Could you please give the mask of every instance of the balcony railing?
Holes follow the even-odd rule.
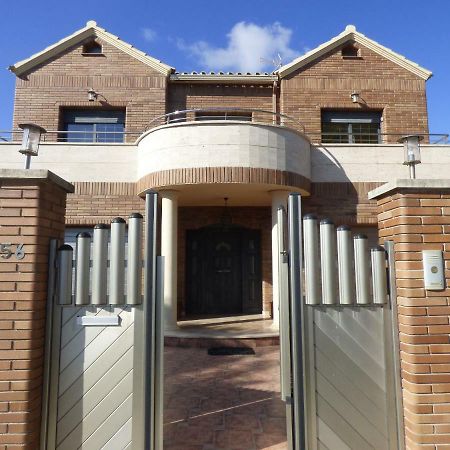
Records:
[[[212,121],[238,121],[283,126],[305,133],[305,126],[299,121],[289,116],[284,114],[262,109],[228,108],[203,108],[199,109],[189,109],[176,111],[165,114],[155,118],[147,126],[145,132],[158,126],[163,125],[191,122]]]
[[[315,133],[307,132],[308,136],[314,141],[323,144],[393,144],[398,143],[399,140],[406,135],[412,135],[421,136],[423,139],[423,143],[437,145],[444,145],[449,143],[449,134],[421,133],[408,132],[402,133],[367,133],[361,132],[345,133],[339,132],[333,133],[329,132],[323,133]]]
[[[137,132],[93,131],[71,131],[69,132],[65,130],[51,130],[41,135],[41,142],[81,143],[85,144],[94,143],[102,144],[133,143],[143,132]],[[0,142],[19,142],[22,140],[23,130],[19,129],[15,130],[0,130]]]

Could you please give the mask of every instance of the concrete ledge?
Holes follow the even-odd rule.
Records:
[[[0,182],[4,180],[18,180],[37,181],[48,180],[56,184],[67,192],[72,194],[74,191],[74,186],[70,183],[49,170],[19,169],[0,169]]]
[[[441,189],[442,190],[450,190],[450,179],[399,179],[386,183],[373,190],[368,193],[368,199],[376,199],[397,190],[405,189],[426,191],[429,190]]]

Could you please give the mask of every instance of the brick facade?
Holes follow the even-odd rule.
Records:
[[[326,109],[338,109],[362,111],[375,110],[383,112],[382,133],[399,134],[428,133],[428,126],[425,81],[369,49],[359,45],[361,58],[344,59],[339,48],[282,79],[280,102],[282,112],[300,121],[305,127],[306,134],[315,142],[319,141],[321,130],[321,110]],[[351,101],[350,94],[355,91],[360,92],[363,104],[356,104]],[[396,142],[400,136],[387,136],[385,142]]]
[[[0,257],[0,433],[0,448],[5,449],[38,449],[41,417],[41,402],[47,286],[49,241],[53,238],[62,239],[64,232],[65,196],[71,185],[54,181],[47,171],[32,171],[37,178],[29,177],[20,179],[20,175],[13,177],[9,171],[0,171],[0,243],[12,243],[15,250],[17,244],[24,244],[25,257],[20,260],[14,255],[7,259]]]
[[[82,54],[83,43],[67,50],[60,55],[35,68],[29,73],[17,79],[13,127],[22,122],[33,121],[50,130],[62,129],[61,112],[64,108],[126,108],[126,131],[137,134],[127,138],[130,142],[147,127],[152,120],[161,115],[178,110],[202,108],[247,108],[281,112],[302,123],[308,136],[317,143],[320,139],[321,125],[321,110],[326,109],[355,110],[361,111],[374,110],[383,112],[382,133],[394,134],[385,138],[385,142],[396,142],[399,134],[428,133],[428,123],[425,84],[425,80],[369,49],[360,45],[360,57],[347,59],[342,57],[340,48],[320,57],[312,63],[281,79],[277,89],[269,82],[250,84],[239,83],[239,77],[229,82],[207,82],[203,80],[186,82],[174,81],[111,45],[96,39],[103,47],[103,56],[86,56]],[[95,103],[87,101],[87,90],[92,87],[101,95]],[[268,115],[254,112],[254,119],[268,123],[273,119]],[[353,91],[361,92],[362,104],[352,103],[350,95]],[[55,138],[49,135],[47,139]]]
[[[13,124],[14,129],[21,122],[35,122],[47,130],[62,130],[61,111],[65,108],[101,108],[126,109],[126,131],[136,133],[128,139],[133,142],[154,117],[166,114],[166,96],[167,80],[165,76],[108,43],[97,40],[102,46],[103,56],[82,56],[83,44],[77,45],[55,58],[36,68],[30,73],[17,79]],[[88,102],[87,92],[90,87],[100,94],[98,101]],[[56,140],[54,135],[47,135],[45,139]]]
[[[178,84],[170,83],[168,93],[168,112],[179,110],[209,108],[240,108],[257,109],[271,111],[273,110],[273,90],[272,85],[262,85],[214,84]],[[271,123],[273,116],[261,113],[254,113],[254,120],[258,120]]]
[[[421,250],[434,249],[443,251],[445,262],[445,278],[448,286],[450,275],[450,189],[427,189],[401,188],[379,196],[378,203],[379,233],[381,240],[389,239],[394,241],[397,292],[400,350],[406,442],[408,449],[435,450],[450,448],[450,289],[431,291],[424,289]]]

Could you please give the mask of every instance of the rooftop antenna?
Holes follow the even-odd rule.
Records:
[[[271,60],[261,57],[259,61],[267,65],[271,64],[274,66],[274,70],[277,70],[281,68],[283,64],[282,63],[282,59],[280,54],[278,52],[276,56]]]

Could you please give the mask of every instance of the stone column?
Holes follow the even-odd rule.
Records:
[[[450,180],[398,180],[377,188],[368,195],[377,200],[379,235],[381,240],[394,240],[400,352],[406,448],[410,449],[417,448],[429,449],[450,448],[450,291],[448,287],[450,280]],[[444,258],[446,284],[445,289],[437,291],[425,289],[424,283],[422,259],[422,250],[441,250]]]
[[[1,448],[9,448],[34,449],[39,447],[39,438],[41,422],[41,413],[44,342],[46,315],[49,246],[50,238],[62,239],[64,235],[66,196],[67,192],[73,192],[73,186],[47,170],[16,170],[0,169],[0,358],[0,410]]]
[[[161,255],[165,258],[164,277],[164,306],[165,330],[177,330],[177,245],[178,223],[178,192],[171,190],[165,190],[160,192],[162,201],[161,224]]]
[[[279,276],[278,265],[278,257],[279,253],[278,238],[277,215],[278,209],[281,206],[287,208],[287,199],[289,192],[281,190],[270,191],[272,202],[271,208],[272,212],[272,296],[273,300],[272,304],[273,314],[273,326],[279,329],[279,306],[278,283]]]

